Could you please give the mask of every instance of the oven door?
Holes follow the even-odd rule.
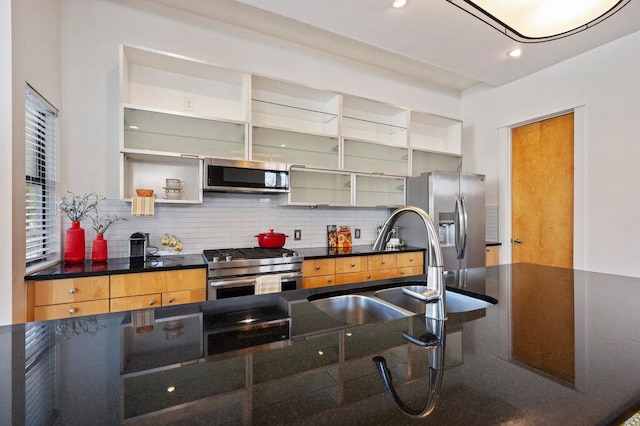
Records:
[[[239,296],[251,295],[255,294],[255,276],[243,277],[221,278],[210,278],[208,281],[208,300],[213,300]],[[301,272],[288,273],[280,274],[281,279],[282,291],[293,290],[301,288],[302,276]]]

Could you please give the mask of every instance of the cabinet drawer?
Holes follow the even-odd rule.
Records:
[[[50,280],[40,281],[36,282],[34,288],[35,298],[35,306],[51,305],[55,304],[88,301],[109,298],[109,276],[98,276],[96,277],[88,277]]]
[[[363,282],[367,281],[371,279],[371,274],[365,270],[361,272],[357,272],[340,274],[336,274],[335,283],[338,284],[347,284],[354,283]]]
[[[195,289],[206,289],[206,271],[203,267],[202,269],[186,269],[167,271],[146,272],[114,275],[111,276],[111,298],[177,291]]]
[[[396,260],[397,258],[395,253],[392,254],[385,254],[368,256],[368,270],[371,271],[387,269],[396,269]]]
[[[161,294],[158,293],[154,294],[149,294],[138,296],[123,297],[117,298],[112,298],[110,301],[110,308],[111,312],[143,309],[159,307],[161,306],[162,299]]]
[[[302,266],[302,272],[304,277],[312,277],[326,275],[333,275],[335,272],[335,259],[331,258],[332,259],[316,259],[304,260]]]
[[[202,302],[206,300],[206,291],[203,287],[202,289],[190,290],[179,291],[164,293],[162,295],[162,306],[167,306],[190,303],[197,302]]]
[[[335,260],[335,273],[338,274],[358,272],[367,271],[367,257],[363,256],[349,256],[351,257],[337,258]]]
[[[424,252],[420,252],[398,253],[397,256],[397,268],[420,266],[424,265]]]
[[[34,308],[34,321],[41,321],[54,319],[69,318],[87,315],[95,315],[109,312],[109,299],[104,299],[102,300],[98,300],[83,302],[77,302],[45,306],[38,306]]]
[[[165,275],[164,280],[164,285],[161,292],[170,292],[186,290],[200,290],[205,291],[207,287],[206,269],[203,268],[199,269],[186,269],[164,272]]]
[[[499,263],[499,248],[496,246],[485,247],[485,266],[491,266],[498,265]]]
[[[335,279],[335,275],[324,275],[326,276],[305,277],[302,281],[302,288],[311,288],[329,286],[336,284]]]
[[[404,267],[396,269],[397,273],[396,276],[401,277],[418,275],[422,275],[424,273],[424,269],[423,266],[407,266],[409,267]]]

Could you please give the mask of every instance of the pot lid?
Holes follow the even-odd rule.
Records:
[[[258,236],[277,237],[282,237],[282,236],[286,237],[287,236],[283,233],[274,232],[274,231],[272,228],[269,232],[265,232],[258,234]]]

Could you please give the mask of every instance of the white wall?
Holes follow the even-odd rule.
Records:
[[[1,3],[0,28],[0,92],[4,95],[0,103],[0,136],[3,140],[0,156],[0,176],[4,182],[12,182],[11,189],[0,192],[0,205],[12,207],[1,209],[0,224],[4,242],[0,254],[0,293],[4,296],[0,300],[0,325],[23,319],[26,309],[26,293],[24,284],[25,264],[25,241],[24,214],[25,210],[24,163],[24,109],[25,83],[28,83],[53,105],[59,109],[61,100],[60,31],[60,0],[6,0]],[[11,110],[6,103],[8,99],[11,103]]]
[[[640,49],[640,33],[636,33],[619,40],[502,87],[471,89],[462,94],[463,150],[466,159],[473,159],[473,164],[465,164],[488,177],[487,204],[500,204],[501,213],[506,207],[498,198],[500,181],[498,176],[499,154],[498,128],[584,105],[585,115],[584,137],[585,145],[576,149],[585,155],[577,161],[584,162],[585,174],[582,185],[585,189],[584,200],[578,200],[576,207],[584,201],[584,209],[576,209],[575,214],[578,223],[584,224],[576,233],[575,240],[584,241],[584,247],[578,247],[586,270],[633,276],[640,276],[640,263],[637,258],[640,251],[640,202],[638,184],[640,180],[640,146],[637,136],[640,132],[638,97],[640,90],[640,57],[634,53]],[[509,249],[507,236],[501,235],[504,250]]]

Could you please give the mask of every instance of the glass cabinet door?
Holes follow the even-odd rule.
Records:
[[[254,127],[252,135],[252,160],[259,161],[275,161],[288,164],[333,169],[337,169],[338,165],[339,142],[337,138],[266,128]]]
[[[351,175],[346,173],[302,170],[292,169],[290,175],[290,187],[291,191],[288,195],[290,204],[316,205],[328,205],[347,206],[351,205]]]
[[[404,148],[345,139],[344,144],[344,169],[347,170],[372,173],[374,172],[395,175],[408,175],[408,149]]]
[[[372,175],[355,175],[355,204],[358,206],[363,206],[378,207],[382,206],[389,207],[399,207],[405,205],[405,178],[397,177],[391,177]]]
[[[126,107],[124,111],[124,150],[147,151],[220,157],[234,159],[245,159],[245,142],[246,124],[240,123],[219,121],[131,108]]]

